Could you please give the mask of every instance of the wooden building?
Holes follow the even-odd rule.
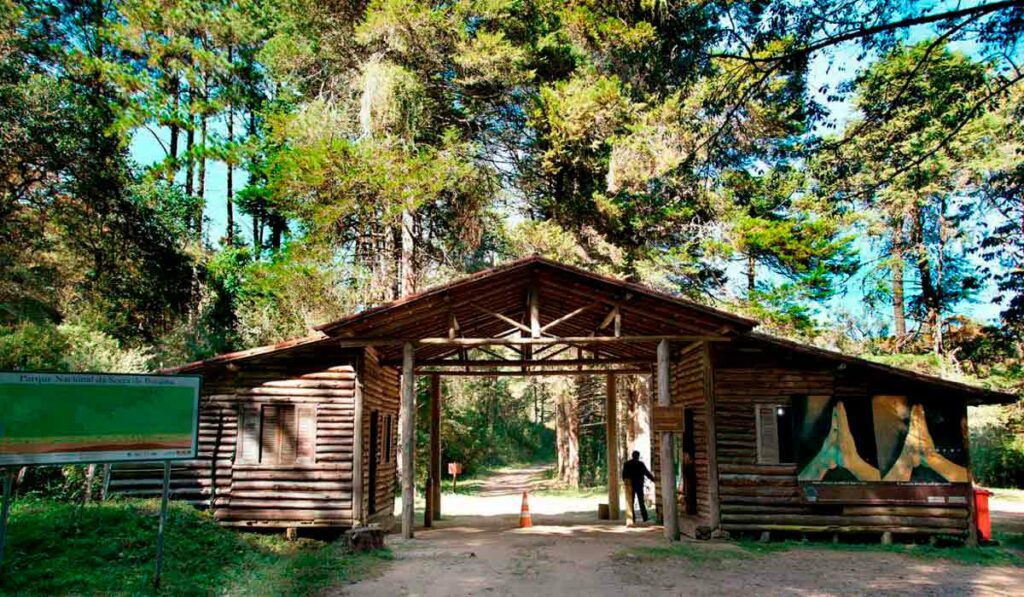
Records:
[[[666,536],[775,531],[970,535],[970,465],[967,451],[966,405],[1011,402],[1016,397],[925,376],[758,334],[753,321],[636,285],[533,257],[498,267],[321,326],[309,337],[216,357],[168,371],[203,374],[199,459],[173,469],[172,495],[210,509],[226,525],[294,528],[314,526],[343,527],[392,522],[399,453],[402,458],[403,534],[413,535],[414,451],[407,441],[400,451],[397,438],[411,439],[414,426],[414,378],[431,375],[429,476],[433,481],[426,524],[440,512],[439,375],[608,375],[607,437],[616,437],[615,375],[646,375],[655,379],[653,464]],[[157,470],[120,464],[111,474],[112,491],[147,496],[159,490]],[[633,446],[617,446],[606,454],[611,479],[618,480],[619,460]],[[612,517],[618,517],[618,483],[609,487]]]

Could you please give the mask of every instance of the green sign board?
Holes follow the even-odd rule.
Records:
[[[200,377],[192,376],[127,375],[82,373],[76,374],[5,372],[0,374],[0,466],[182,459],[195,459],[197,452]]]

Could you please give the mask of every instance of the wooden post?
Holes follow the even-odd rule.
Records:
[[[162,565],[163,560],[165,529],[166,524],[170,482],[171,464],[169,460],[165,460],[163,464],[163,479],[157,542],[154,581],[154,587],[159,589],[161,581]]]
[[[432,520],[439,520],[441,515],[441,484],[442,480],[441,461],[441,429],[440,425],[441,411],[441,394],[440,375],[431,375],[430,434],[430,476],[432,483],[431,499],[432,503]]]
[[[973,464],[970,454],[970,437],[968,423],[968,413],[967,406],[964,404],[961,422],[961,430],[967,462],[968,493],[967,498],[968,532],[966,540],[966,544],[970,547],[979,547],[979,537],[978,528],[976,522],[973,469]]]
[[[104,465],[102,480],[101,495],[101,501],[106,501],[109,496],[109,489],[112,471],[112,463],[108,463]]]
[[[364,452],[364,412],[363,379],[366,348],[357,359],[355,365],[354,410],[353,419],[353,475],[352,484],[353,492],[352,496],[353,502],[353,526],[358,527],[366,524],[364,513],[364,481],[363,474],[364,468],[363,464]]]
[[[717,453],[717,426],[716,399],[714,389],[714,370],[710,343],[704,341],[703,346],[702,362],[705,400],[706,404],[706,434],[709,483],[708,481],[710,524],[713,532],[720,527],[720,512],[719,479]]]
[[[660,471],[663,517],[663,531],[666,538],[671,541],[677,541],[679,537],[679,529],[677,521],[676,485],[674,463],[674,441],[672,433],[662,431],[660,435]],[[661,340],[657,348],[657,355],[658,377],[657,381],[658,401],[659,406],[671,406],[670,377],[670,348],[667,340]]]
[[[403,363],[401,385],[401,396],[400,419],[402,434],[402,494],[403,498],[402,517],[402,537],[410,540],[414,535],[414,476],[415,398],[414,349],[413,343],[406,343],[403,347]]]
[[[617,437],[617,409],[616,392],[617,386],[615,374],[608,374],[606,384],[606,443],[608,486],[609,519],[614,520],[619,520],[619,473]]]
[[[92,463],[87,466],[86,480],[85,482],[84,503],[86,504],[90,503],[92,497],[93,489],[96,467],[96,463]]]
[[[3,489],[2,506],[0,506],[0,574],[2,574],[2,569],[3,565],[10,505],[12,497],[12,485],[14,473],[12,469],[0,469],[0,472],[3,476]]]

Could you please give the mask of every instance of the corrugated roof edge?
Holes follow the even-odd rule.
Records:
[[[832,350],[816,347],[758,332],[748,332],[745,336],[755,340],[773,344],[799,352],[828,359],[840,361],[908,379],[915,382],[946,387],[952,390],[980,397],[979,403],[996,404],[1012,404],[1021,398],[1016,394],[986,388],[884,364]]]

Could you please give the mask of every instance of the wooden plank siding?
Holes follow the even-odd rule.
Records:
[[[853,400],[864,400],[875,394],[891,393],[894,388],[883,379],[870,380],[862,372],[816,364],[812,361],[790,361],[782,356],[765,353],[743,354],[730,347],[716,347],[716,366],[714,372],[721,517],[721,529],[731,532],[868,533],[967,535],[968,513],[967,507],[828,505],[807,504],[798,485],[796,465],[790,464],[759,464],[757,460],[755,409],[758,404],[790,406],[793,395],[834,395]]]
[[[681,530],[684,534],[695,536],[697,527],[709,525],[711,513],[709,485],[709,467],[707,435],[707,403],[705,395],[703,357],[701,346],[695,345],[685,349],[673,357],[671,369],[671,405],[694,409],[694,421],[695,461],[697,514],[686,515],[686,491],[690,489],[683,487],[682,474],[677,474],[676,496]],[[652,464],[651,469],[655,476],[656,500],[658,514],[661,519],[661,497],[662,485],[660,481],[660,434],[652,433]],[[675,439],[677,453],[681,453],[683,434],[676,434]]]
[[[347,527],[352,525],[353,420],[356,371],[351,364],[332,366],[302,373],[302,367],[291,367],[292,374],[284,368],[252,363],[237,371],[205,375],[201,402],[199,455],[196,460],[173,464],[171,477],[172,497],[212,510],[217,521],[232,526],[300,527],[311,526]],[[284,462],[260,461],[260,456],[248,452],[260,444],[253,438],[239,442],[240,414],[264,412],[277,417],[285,413],[296,418],[280,428],[295,438],[286,438],[273,459],[282,458]],[[160,465],[114,465],[110,482],[111,491],[123,495],[154,497],[160,494]],[[264,429],[263,440],[274,435]]]
[[[367,522],[378,523],[388,529],[395,523],[393,514],[397,479],[399,389],[400,376],[396,368],[380,366],[379,352],[371,348],[366,348],[362,364],[363,394],[363,471],[364,483],[363,508]],[[371,452],[370,423],[374,411],[379,413],[379,426],[377,454],[376,512],[369,513],[370,463]],[[388,459],[386,442],[388,435],[387,423],[390,415],[391,453]]]

